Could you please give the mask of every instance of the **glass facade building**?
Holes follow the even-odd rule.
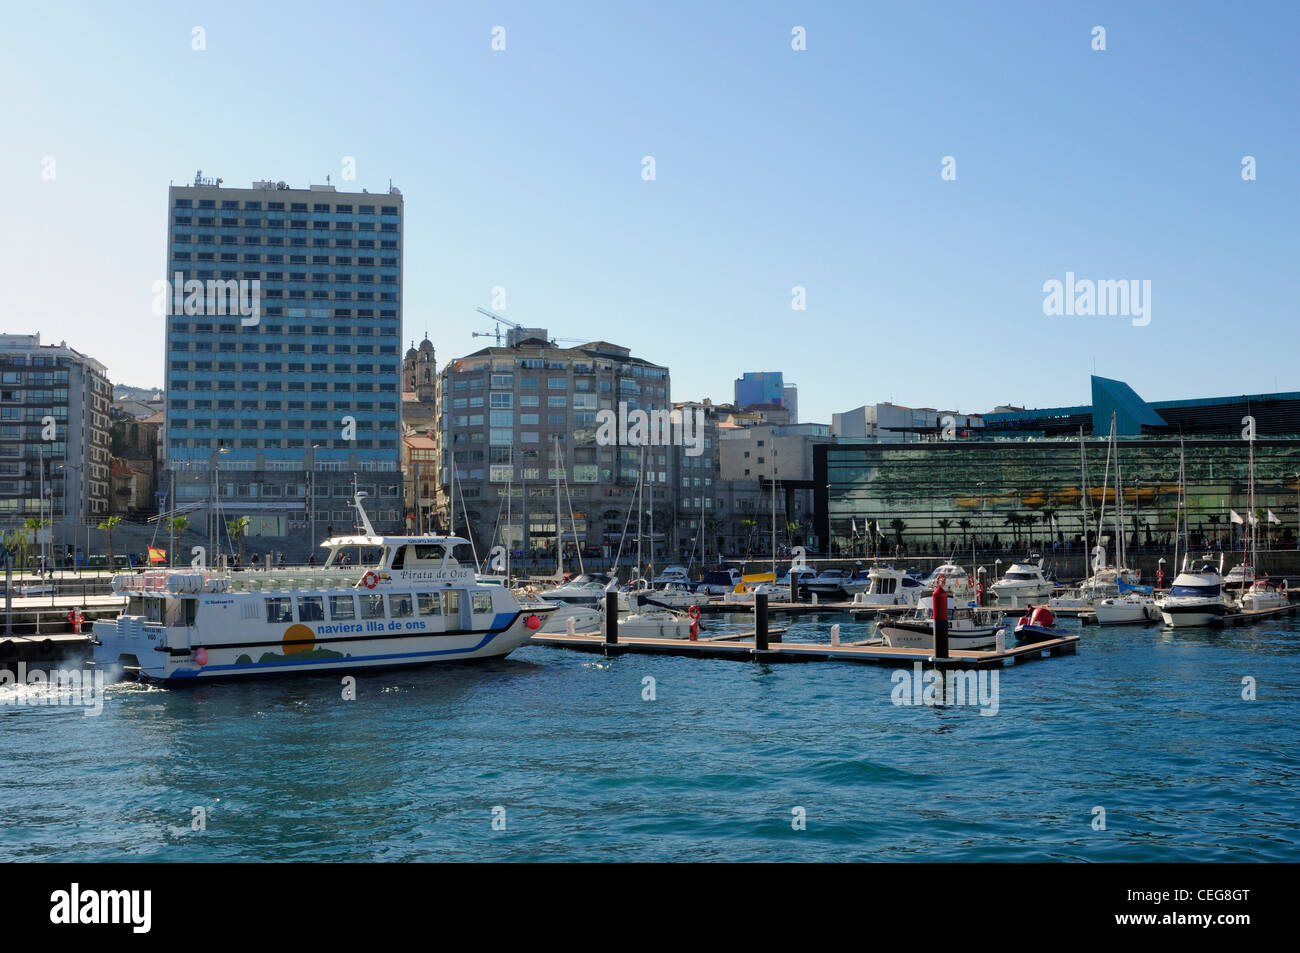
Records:
[[[936,441],[906,444],[837,444],[816,448],[814,461],[815,525],[819,540],[829,542],[835,554],[892,552],[900,545],[910,553],[948,553],[956,546],[969,551],[973,537],[981,549],[1026,550],[1078,546],[1083,526],[1081,450],[1078,440]],[[1232,547],[1240,542],[1240,526],[1231,523],[1230,512],[1246,515],[1248,484],[1248,443],[1241,439],[1187,438],[1184,442],[1188,526],[1193,547]],[[1131,544],[1173,547],[1179,491],[1180,442],[1176,439],[1119,439],[1126,531]],[[1256,506],[1261,535],[1276,548],[1295,548],[1300,500],[1300,439],[1268,437],[1255,440]],[[1102,535],[1113,536],[1115,499],[1115,461],[1108,458],[1106,438],[1088,437],[1084,442],[1090,538],[1095,542],[1099,507],[1104,497],[1107,515]],[[1270,509],[1279,522],[1268,522]]]
[[[377,530],[402,526],[400,458],[400,354],[403,205],[401,193],[341,193],[328,186],[292,190],[283,183],[261,182],[248,189],[233,189],[196,179],[195,185],[169,189],[166,316],[166,414],[164,438],[172,506],[203,505],[214,496],[230,514],[251,515],[254,534],[285,536],[315,521],[338,530],[352,525],[352,482],[371,496],[366,506]],[[256,320],[210,297],[192,307],[183,282],[241,282],[241,292],[256,300]]]

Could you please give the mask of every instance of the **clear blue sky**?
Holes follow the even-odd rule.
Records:
[[[117,383],[162,383],[162,327],[149,308],[165,265],[166,185],[191,180],[196,169],[243,187],[257,177],[385,189],[390,177],[406,197],[405,343],[428,330],[441,360],[475,350],[493,285],[507,287],[507,317],[562,337],[612,340],[672,368],[674,398],[730,399],[733,378],[746,370],[782,370],[799,388],[803,420],[881,400],[978,412],[1006,402],[1038,406],[1087,402],[1089,372],[1126,380],[1149,400],[1300,388],[1297,353],[1298,3],[595,3],[591,4],[222,3],[218,4],[10,4],[0,45],[0,171],[8,184],[0,288],[0,330],[41,332],[99,357]],[[1121,317],[1044,317],[1042,283],[1069,271],[1088,278],[1152,280],[1152,323],[1140,329]],[[356,156],[357,181],[339,182],[342,156]],[[793,285],[807,287],[807,312],[790,310]],[[1242,156],[1257,157],[1258,181],[1241,180]],[[957,181],[940,180],[942,156],[956,157]],[[1092,26],[1106,27],[1107,51],[1091,50]],[[641,180],[643,155],[656,157],[657,181]],[[807,28],[807,51],[791,50],[793,26]],[[506,27],[506,51],[490,50],[493,26]],[[56,158],[56,179],[41,180],[42,157]],[[192,27],[206,29],[206,51],[192,50]]]

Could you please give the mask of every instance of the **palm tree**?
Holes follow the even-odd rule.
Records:
[[[897,545],[901,547],[903,542],[902,535],[906,527],[905,522],[899,518],[895,518],[890,521],[890,526],[895,533]]]
[[[1014,545],[1018,548],[1019,544],[1019,528],[1024,519],[1017,513],[1012,513],[1005,518],[1004,523],[1012,528]]]
[[[184,516],[175,516],[168,520],[171,537],[171,549],[169,552],[169,565],[174,565],[174,555],[177,543],[177,537],[188,528],[188,518]]]
[[[963,533],[963,548],[966,547],[970,529],[972,528],[972,522],[968,519],[964,518],[958,521],[958,525],[961,529]]]
[[[953,520],[947,518],[943,518],[936,521],[942,532],[942,544],[944,549],[946,550],[946,540],[948,529],[953,525]]]
[[[98,529],[107,533],[108,567],[111,573],[115,563],[114,555],[113,536],[113,530],[121,521],[120,516],[110,516],[105,520],[98,524]]]
[[[229,536],[237,542],[239,561],[242,566],[244,557],[244,539],[251,520],[246,516],[242,516],[225,521]]]

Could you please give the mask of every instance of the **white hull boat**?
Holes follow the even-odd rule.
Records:
[[[557,607],[550,604],[522,604],[506,586],[479,584],[472,564],[461,565],[452,554],[455,547],[469,542],[456,537],[391,537],[375,535],[366,519],[367,536],[331,538],[322,544],[332,552],[323,567],[250,573],[162,570],[114,576],[114,590],[127,596],[127,606],[115,620],[95,623],[95,660],[98,666],[137,670],[141,678],[169,685],[219,679],[379,669],[503,657],[525,643]],[[343,568],[335,561],[343,549],[358,547],[379,550],[379,558],[366,567]]]
[[[1237,610],[1223,589],[1224,579],[1211,564],[1205,562],[1199,570],[1179,572],[1168,593],[1158,602],[1165,625],[1173,627],[1196,627],[1212,625]]]
[[[1154,599],[1146,595],[1131,593],[1124,596],[1101,599],[1095,603],[1094,608],[1098,623],[1102,625],[1123,624],[1139,624],[1162,621],[1161,611]]]
[[[981,649],[995,647],[998,631],[1004,631],[1001,612],[997,610],[981,609],[969,606],[949,606],[948,644],[950,649]],[[927,597],[912,611],[897,617],[877,621],[877,628],[888,647],[933,649],[934,643],[932,599]]]

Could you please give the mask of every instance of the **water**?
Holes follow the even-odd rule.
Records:
[[[530,646],[501,662],[359,676],[357,701],[344,702],[337,678],[226,684],[171,691],[124,684],[112,688],[102,716],[88,718],[71,708],[0,708],[5,758],[0,775],[0,845],[8,859],[78,861],[117,860],[1051,860],[1127,861],[1296,860],[1300,831],[1299,626],[1282,621],[1228,630],[1084,629],[1079,654],[1001,670],[998,714],[981,717],[978,708],[896,707],[890,667],[835,663],[772,665],[636,656],[615,659]],[[869,625],[826,614],[789,623],[788,639],[826,639],[830,621],[841,621],[845,640],[866,637]],[[1241,700],[1243,675],[1258,680],[1258,701]],[[206,809],[206,831],[190,830],[195,807]],[[656,679],[656,701],[642,701],[644,676]],[[506,831],[491,829],[496,806],[505,807]],[[795,806],[806,811],[806,830],[791,829]],[[1093,830],[1094,807],[1105,808],[1106,831]]]

